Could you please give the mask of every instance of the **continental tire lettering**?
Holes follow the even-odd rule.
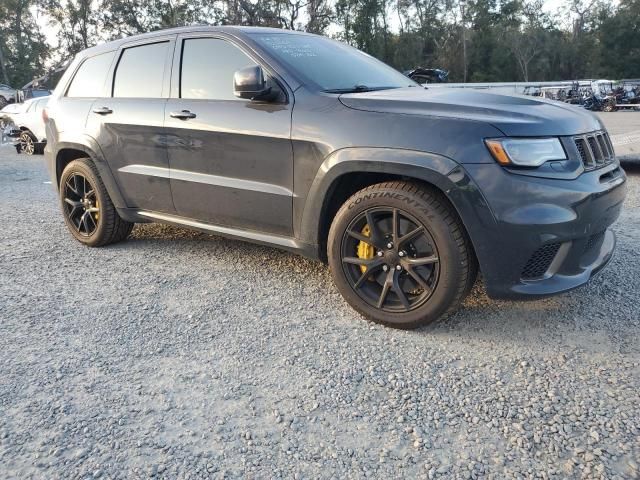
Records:
[[[348,209],[351,209],[364,201],[379,198],[389,198],[397,200],[405,203],[409,206],[416,204],[416,200],[401,194],[394,192],[372,192],[357,198],[349,204]]]

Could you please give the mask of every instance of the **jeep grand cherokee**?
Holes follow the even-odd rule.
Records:
[[[47,129],[46,158],[70,234],[87,246],[101,246],[125,239],[137,222],[162,222],[279,247],[328,262],[337,287],[349,304],[369,319],[394,327],[411,328],[431,322],[456,308],[474,284],[479,269],[489,295],[496,298],[533,298],[562,292],[584,284],[611,259],[616,239],[610,227],[620,213],[627,178],[616,159],[607,132],[596,116],[575,107],[546,100],[455,89],[425,89],[393,69],[355,49],[321,36],[273,29],[236,27],[190,27],[155,32],[111,42],[80,52],[59,83],[44,115]]]

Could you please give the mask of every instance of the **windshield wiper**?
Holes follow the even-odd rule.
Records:
[[[334,89],[326,89],[322,92],[329,93],[337,93],[341,94],[346,93],[355,93],[368,92],[382,90],[398,88],[400,87],[389,86],[369,87],[365,85],[359,84],[350,88]]]

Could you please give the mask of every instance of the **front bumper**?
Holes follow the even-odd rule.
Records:
[[[16,129],[11,129],[6,133],[6,137],[10,138],[10,143],[14,146],[18,146],[21,142],[20,137],[23,132],[22,130]],[[37,146],[43,146],[43,148],[46,144],[46,140],[40,142],[37,141],[33,144]]]
[[[491,220],[475,226],[471,234],[485,282],[488,295],[494,298],[532,298],[556,294],[581,286],[606,265],[612,257],[616,242],[615,236],[610,227],[619,216],[626,193],[626,176],[617,161],[605,167],[581,174],[578,178],[571,180],[540,178],[510,173],[498,165],[465,165],[468,174],[479,189],[487,208],[491,213]]]

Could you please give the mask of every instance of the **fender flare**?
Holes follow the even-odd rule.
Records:
[[[92,137],[86,136],[82,138],[74,141],[62,141],[56,142],[56,150],[53,159],[52,172],[54,172],[56,183],[56,188],[58,190],[61,173],[58,168],[58,159],[61,151],[67,149],[78,150],[84,152],[94,163],[113,203],[116,208],[127,208],[126,204],[110,168],[98,143]]]
[[[483,247],[482,238],[487,238],[483,230],[495,228],[496,221],[483,195],[462,166],[451,158],[433,153],[411,150],[387,148],[346,148],[337,151],[328,156],[320,167],[307,196],[300,225],[301,239],[304,243],[317,246],[318,257],[322,258],[321,246],[322,242],[321,235],[327,204],[333,190],[342,175],[360,172],[398,175],[425,182],[435,186],[453,205],[469,236],[482,267]]]

